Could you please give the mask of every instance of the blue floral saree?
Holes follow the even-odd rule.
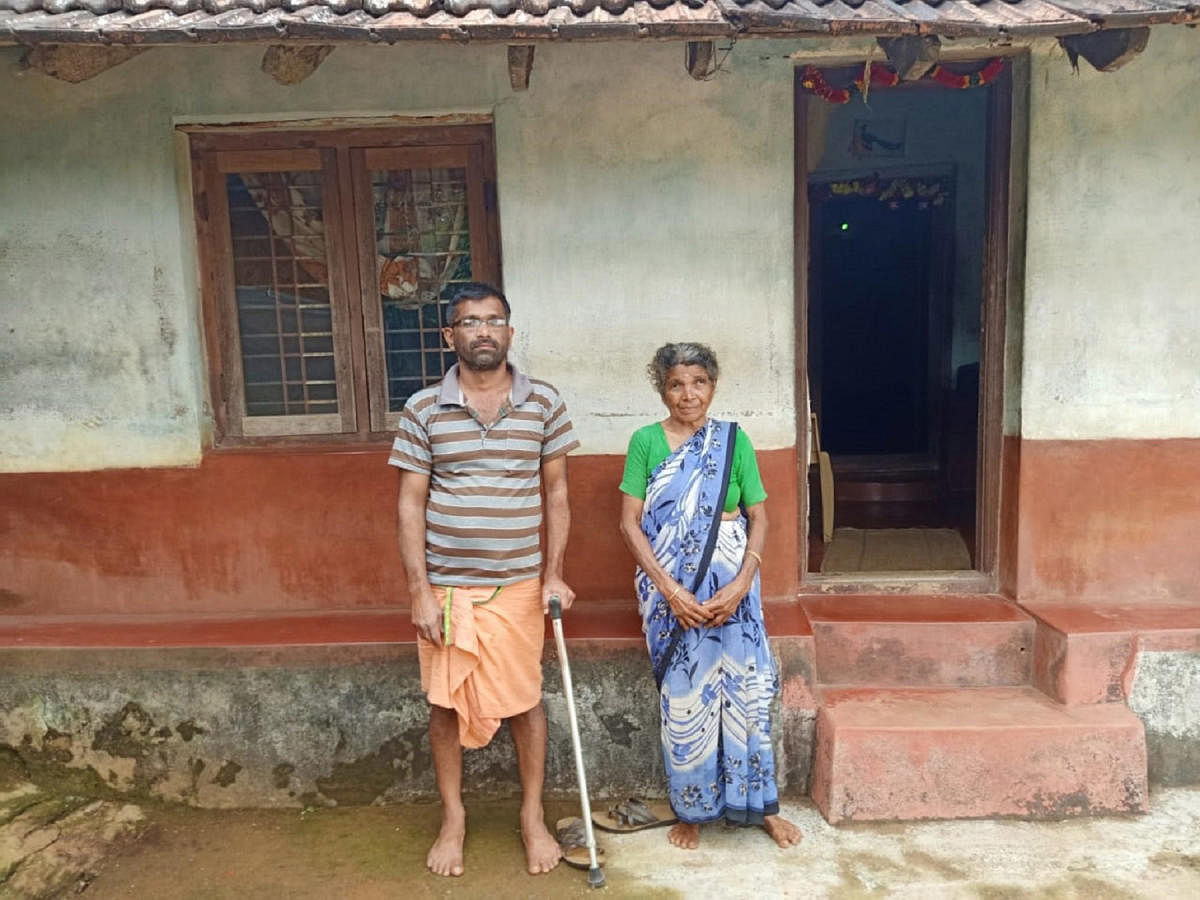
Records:
[[[733,615],[720,627],[681,629],[666,599],[639,566],[635,578],[643,629],[660,692],[662,744],[671,805],[681,822],[702,823],[722,818],[733,824],[762,824],[764,816],[778,813],[778,797],[770,732],[769,704],[777,691],[777,677],[763,623],[759,575]],[[703,604],[741,569],[748,535],[744,518],[721,520],[737,425],[712,419],[650,474],[641,525],[659,562]]]

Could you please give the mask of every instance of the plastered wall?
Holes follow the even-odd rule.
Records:
[[[1033,55],[1032,77],[1022,413],[1022,436],[1027,439],[1165,438],[1200,436],[1200,167],[1200,33],[1194,28],[1154,28],[1146,51],[1116,73],[1097,73],[1083,62],[1076,76],[1055,44],[1039,48]]]
[[[685,75],[681,44],[539,47],[529,92],[515,95],[509,86],[504,47],[342,47],[299,87],[280,87],[260,71],[261,47],[155,49],[82,85],[68,85],[18,68],[19,49],[0,50],[0,116],[6,125],[0,139],[0,379],[0,471],[36,471],[196,464],[207,424],[205,375],[185,166],[174,132],[176,124],[304,117],[491,113],[495,119],[505,288],[514,303],[515,361],[558,385],[569,399],[587,453],[621,453],[630,432],[661,410],[641,371],[656,345],[666,340],[697,339],[713,343],[725,368],[714,412],[738,418],[760,447],[786,447],[794,442],[791,241],[791,63],[740,51],[727,58],[721,76],[703,84]]]
[[[586,44],[539,47],[528,93],[510,91],[504,47],[342,47],[299,87],[280,87],[259,70],[261,48],[234,46],[153,50],[82,85],[67,85],[18,67],[20,49],[0,51],[0,436],[0,472],[196,464],[204,447],[206,388],[187,191],[173,127],[184,122],[478,112],[495,116],[506,290],[515,301],[516,361],[559,385],[570,401],[587,453],[620,453],[632,428],[660,412],[640,370],[656,345],[667,339],[695,338],[713,343],[726,369],[713,412],[738,418],[760,447],[785,447],[795,442],[792,251],[792,49],[813,43],[738,42],[716,79],[699,83],[685,76],[679,44]],[[1195,66],[1200,36],[1194,29],[1156,27],[1146,52],[1117,73],[1072,72],[1052,41],[1034,45],[1030,102],[1029,193],[1020,406],[1024,438],[1194,437],[1200,435],[1200,333],[1195,314],[1200,287],[1200,77]]]

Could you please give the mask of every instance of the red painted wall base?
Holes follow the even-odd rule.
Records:
[[[315,610],[357,610],[408,605],[396,544],[396,470],[386,465],[386,450],[373,448],[353,451],[267,451],[210,453],[198,468],[0,475],[0,527],[5,535],[0,560],[0,615],[55,616],[106,614],[231,614]],[[565,573],[581,597],[596,600],[632,597],[633,562],[618,535],[620,456],[572,456],[568,467],[574,520]],[[796,587],[796,457],[793,448],[759,453],[773,526],[765,553],[765,593],[774,596],[792,596]]]

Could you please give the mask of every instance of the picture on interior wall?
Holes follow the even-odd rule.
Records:
[[[849,152],[856,159],[886,157],[891,158],[904,157],[906,144],[906,119],[856,119],[853,126]]]

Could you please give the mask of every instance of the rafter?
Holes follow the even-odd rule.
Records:
[[[96,76],[141,54],[148,48],[122,45],[68,44],[41,44],[29,49],[22,58],[22,66],[68,83],[80,83]]]
[[[326,58],[335,48],[331,45],[307,45],[299,46],[276,44],[266,48],[260,68],[281,85],[292,85],[299,84],[313,74]]]
[[[1097,70],[1103,72],[1115,71],[1128,63],[1146,48],[1150,33],[1149,27],[1123,28],[1062,37],[1058,40],[1064,48],[1073,67],[1078,71],[1078,58],[1082,57]]]
[[[508,55],[508,67],[511,86],[514,92],[526,91],[529,87],[534,56],[535,47],[531,45],[509,45],[507,49]]]

